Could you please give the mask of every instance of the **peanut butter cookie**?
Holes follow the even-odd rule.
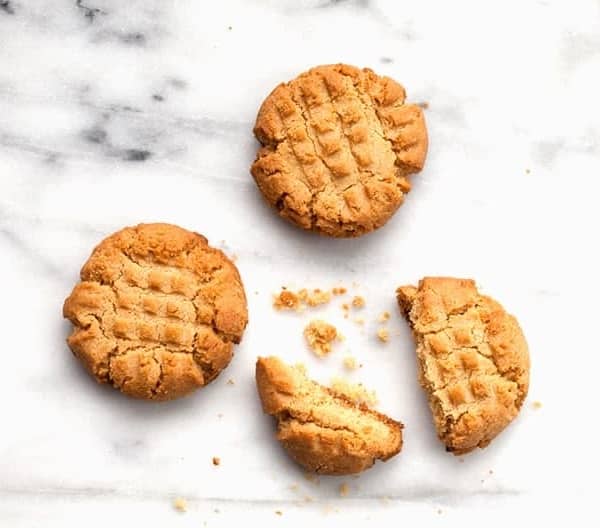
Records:
[[[336,237],[353,237],[362,235],[383,225],[399,207],[410,188],[407,176],[423,169],[428,141],[423,113],[420,106],[405,104],[405,89],[392,79],[376,75],[372,70],[339,64],[314,67],[288,83],[279,84],[260,107],[254,130],[255,135],[262,145],[250,171],[266,200],[279,211],[280,215],[303,228]]]
[[[400,308],[412,328],[416,343],[420,384],[427,393],[438,435],[449,451],[457,455],[466,453],[478,447],[485,448],[517,415],[528,392],[530,362],[527,344],[516,319],[505,311],[499,303],[489,297],[480,294],[473,280],[439,277],[421,279],[417,288],[407,285],[397,289],[397,296]]]
[[[128,396],[153,400],[175,399],[209,383],[228,365],[233,353],[233,343],[240,343],[247,321],[246,294],[236,267],[221,251],[210,247],[203,236],[169,224],[142,224],[135,227],[128,227],[108,237],[97,246],[81,271],[81,280],[64,303],[63,314],[75,325],[67,344],[99,383],[110,383]]]
[[[256,381],[264,412],[275,417],[278,423],[277,438],[295,461],[306,469],[320,474],[339,475],[358,473],[372,466],[377,459],[385,461],[398,453],[402,446],[402,424],[361,404],[355,403],[344,396],[307,378],[301,369],[288,366],[276,357],[258,358],[256,366]]]

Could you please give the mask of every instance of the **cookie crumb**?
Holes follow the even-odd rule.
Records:
[[[355,323],[360,324],[358,325],[363,325],[365,321],[364,318],[360,317],[354,319]]]
[[[532,404],[533,408],[537,410],[541,409],[542,407],[542,403],[539,401],[534,401]]]
[[[353,384],[341,378],[333,378],[331,384],[331,389],[335,392],[344,396],[355,403],[360,404],[364,404],[369,407],[373,407],[377,405],[378,401],[375,391],[367,390],[361,383],[357,384]]]
[[[300,308],[301,301],[297,294],[284,288],[280,293],[274,296],[273,306],[276,310],[280,310],[284,309],[289,310],[294,310],[298,311]]]
[[[276,515],[281,516],[282,516],[282,511],[278,510],[276,510],[275,513]]]
[[[323,291],[317,288],[318,289],[314,289],[312,293],[307,293],[303,300],[311,307],[315,307],[322,304],[327,304],[331,299],[331,293],[328,291]]]
[[[212,464],[215,466],[219,466],[221,462],[220,457],[213,457],[212,460]]]
[[[428,109],[429,107],[429,103],[425,101],[424,102],[420,102],[416,104],[423,109]]]
[[[310,482],[316,485],[319,485],[320,483],[319,479],[316,475],[312,473],[307,472],[305,473],[304,474],[304,478]]]
[[[337,295],[345,295],[343,294],[347,293],[347,289],[344,287],[334,287],[332,290],[333,295],[339,296]]]
[[[233,379],[231,377],[229,380],[228,378],[227,385],[234,385],[235,383]]]
[[[385,311],[381,313],[378,319],[378,321],[383,323],[384,322],[388,321],[390,318],[390,312],[386,311]]]
[[[306,327],[304,330],[304,335],[307,342],[312,351],[318,356],[323,357],[330,353],[332,348],[332,342],[336,339],[338,334],[336,327],[321,320],[312,320]]]
[[[342,483],[339,488],[339,493],[341,497],[344,497],[348,495],[350,489],[347,483]]]
[[[298,491],[299,487],[298,484],[294,484],[289,486],[290,490],[295,491],[293,492]]]
[[[354,296],[352,300],[352,306],[355,308],[362,308],[366,305],[365,300],[362,296]]]
[[[345,368],[349,370],[355,370],[359,367],[354,357],[350,356],[348,356],[344,358],[343,363]]]
[[[184,498],[179,497],[174,500],[173,505],[176,510],[180,512],[186,512],[187,510],[187,502]]]
[[[382,342],[387,343],[389,340],[389,332],[387,328],[383,327],[378,329],[377,334],[378,339]]]

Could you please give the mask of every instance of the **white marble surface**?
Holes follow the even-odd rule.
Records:
[[[598,471],[596,381],[600,360],[593,329],[597,326],[600,138],[600,4],[596,1],[461,2],[338,0],[196,2],[192,1],[2,0],[0,8],[0,272],[4,282],[0,314],[3,336],[0,393],[0,526],[101,526],[136,522],[145,526],[226,526],[234,522],[297,525],[376,521],[384,524],[494,526],[515,519],[533,521],[562,520],[583,526],[595,524]],[[158,405],[132,401],[109,388],[96,385],[72,357],[64,342],[68,329],[60,309],[94,243],[117,228],[142,221],[169,221],[201,232],[237,259],[248,292],[251,321],[231,367],[211,386],[182,401]],[[273,86],[313,65],[340,61],[371,67],[404,83],[411,101],[429,103],[430,155],[403,208],[383,230],[358,240],[330,240],[304,233],[279,220],[263,203],[248,172],[256,147],[251,130],[258,105]],[[530,395],[518,420],[487,449],[459,459],[445,453],[435,437],[423,396],[417,386],[411,339],[394,306],[393,288],[427,274],[469,275],[519,317],[530,344],[533,367]],[[253,383],[253,364],[258,354],[276,353],[292,361],[305,361],[318,380],[342,373],[341,359],[347,349],[365,364],[352,378],[377,388],[382,410],[406,423],[405,449],[398,457],[354,479],[321,478],[319,486],[304,479],[274,443],[272,422],[261,414]],[[365,329],[342,319],[339,302],[318,314],[336,323],[348,339],[327,361],[312,361],[302,342],[301,329],[310,315],[276,315],[269,298],[280,285],[329,287],[339,281],[367,297]],[[383,346],[375,340],[376,317],[384,308],[392,312],[392,342]],[[171,506],[174,496],[186,497],[190,511],[179,515]],[[342,499],[337,491],[341,481],[350,484],[350,494]],[[213,468],[210,457],[221,456],[222,466]]]

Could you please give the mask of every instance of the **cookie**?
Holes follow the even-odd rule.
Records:
[[[264,197],[285,218],[303,228],[334,237],[357,237],[384,225],[401,204],[410,187],[407,176],[423,169],[428,142],[423,112],[420,106],[405,104],[405,89],[392,79],[376,75],[372,70],[339,64],[314,67],[290,82],[278,85],[260,107],[254,130],[255,136],[262,145],[251,168],[251,172]]]
[[[438,436],[449,451],[457,455],[464,454],[478,447],[484,448],[516,417],[528,392],[530,362],[527,344],[517,320],[506,312],[500,304],[491,298],[480,294],[473,280],[441,277],[427,277],[420,281],[418,287],[404,286],[397,289],[397,297],[400,308],[410,324],[416,342],[420,384],[427,394]]]
[[[307,378],[302,369],[289,366],[276,357],[258,358],[256,366],[256,381],[264,412],[277,418],[277,438],[290,455],[299,465],[312,472],[329,475],[342,475],[358,473],[372,466],[376,460],[387,460],[400,452],[402,445],[402,424],[361,404],[354,403],[342,395]]]
[[[81,271],[81,280],[64,303],[63,314],[75,326],[67,341],[73,353],[100,383],[109,383],[129,396],[152,400],[169,400],[183,396],[212,381],[231,360],[234,343],[240,343],[247,321],[247,306],[243,285],[235,265],[220,251],[210,247],[203,236],[169,224],[142,224],[135,227],[128,227],[108,237],[97,246]]]

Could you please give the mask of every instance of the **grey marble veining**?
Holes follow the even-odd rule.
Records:
[[[293,525],[395,521],[468,526],[504,526],[511,521],[562,521],[590,526],[598,465],[595,442],[595,375],[600,365],[593,335],[599,294],[597,245],[600,129],[597,95],[600,91],[600,3],[592,1],[466,2],[343,0],[193,2],[149,0],[0,0],[0,272],[4,280],[0,317],[3,324],[0,447],[0,527],[88,525],[105,526],[107,518],[150,525],[229,526],[234,522]],[[231,365],[213,384],[188,399],[161,405],[132,401],[90,379],[64,345],[70,326],[61,317],[62,304],[93,246],[116,228],[145,221],[168,221],[201,232],[236,259],[248,293],[250,325]],[[330,240],[302,232],[277,219],[262,200],[248,171],[257,147],[251,131],[260,101],[279,83],[314,65],[339,61],[370,67],[403,83],[412,102],[425,103],[431,146],[425,170],[413,179],[413,190],[388,226],[359,240]],[[445,453],[435,437],[425,400],[417,384],[412,341],[394,306],[394,288],[428,274],[469,275],[519,317],[530,345],[533,365],[530,395],[519,419],[486,450],[458,459]],[[271,352],[305,364],[323,382],[340,373],[377,389],[381,410],[406,423],[406,444],[400,456],[355,478],[330,478],[310,483],[274,443],[272,421],[261,414],[252,381],[255,356]],[[271,310],[271,294],[283,285],[325,287],[340,283],[367,297],[363,328],[343,318],[338,304],[304,315],[280,315]],[[326,362],[311,359],[302,342],[302,328],[312,315],[332,321],[348,338]],[[377,317],[384,309],[393,313],[389,345],[376,340]],[[353,374],[343,373],[342,358],[350,353],[365,366]],[[178,496],[188,499],[189,513],[177,514],[170,503]],[[350,495],[340,498],[339,484],[348,483]],[[222,457],[218,469],[211,465],[212,456]]]

